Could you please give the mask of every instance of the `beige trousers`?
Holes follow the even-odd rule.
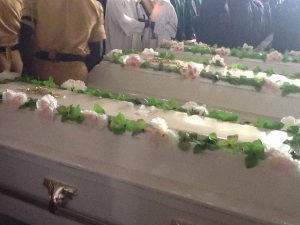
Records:
[[[39,79],[43,80],[47,80],[50,78],[48,77],[53,77],[55,83],[59,84],[59,85],[66,81],[70,79],[79,80],[83,80],[81,81],[87,82],[88,76],[88,71],[86,65],[82,62],[77,61],[71,62],[58,62],[45,60],[35,59],[35,73]]]
[[[0,73],[4,71],[5,70],[21,74],[22,73],[23,65],[20,54],[19,50],[10,51],[9,48],[6,52],[0,53]]]

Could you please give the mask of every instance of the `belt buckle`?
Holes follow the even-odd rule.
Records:
[[[49,51],[48,56],[49,61],[55,62],[56,61],[57,61],[56,55],[57,57],[57,52],[55,51]]]

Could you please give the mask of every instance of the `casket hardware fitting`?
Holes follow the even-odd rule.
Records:
[[[56,210],[58,206],[65,206],[69,200],[72,200],[74,196],[75,196],[79,193],[78,192],[77,188],[65,184],[58,181],[53,180],[46,178],[45,177],[43,184],[48,189],[49,199],[49,211],[54,214],[55,214]]]

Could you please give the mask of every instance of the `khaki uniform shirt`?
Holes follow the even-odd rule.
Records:
[[[15,45],[18,43],[21,15],[22,6],[23,2],[22,0],[0,0],[0,46],[3,47],[10,47]]]
[[[96,0],[24,0],[24,6],[22,14],[22,23],[30,26],[34,29],[35,33],[37,49],[44,51],[62,53],[73,54],[85,56],[85,55],[89,54],[88,42],[97,42],[106,38],[104,27],[103,9],[100,3]]]

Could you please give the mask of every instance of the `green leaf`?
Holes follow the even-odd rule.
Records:
[[[194,154],[204,153],[203,152],[205,151],[207,147],[205,142],[198,142],[194,147],[193,152],[194,150]]]
[[[227,137],[227,143],[229,146],[233,146],[237,144],[238,142],[238,135],[231,135]]]
[[[19,107],[19,109],[24,109],[28,108],[32,111],[34,111],[36,109],[36,105],[37,99],[29,99],[26,103]]]
[[[217,119],[222,121],[237,122],[239,121],[239,116],[229,112],[214,110],[214,109],[209,112],[208,117]]]
[[[216,144],[218,140],[217,134],[215,133],[211,133],[208,137],[208,138],[211,143],[215,143]]]
[[[191,143],[188,141],[179,141],[178,146],[182,151],[187,151],[191,149]]]
[[[109,129],[114,133],[118,135],[122,134],[126,132],[127,119],[125,118],[124,114],[120,113],[115,117],[111,117],[109,121]]]
[[[161,101],[159,99],[155,98],[147,98],[145,99],[146,101],[148,106],[153,106],[158,107],[162,105]]]
[[[168,102],[162,104],[161,107],[163,110],[176,110],[180,108],[180,107],[177,101],[175,100],[171,100],[167,101]]]
[[[98,104],[95,104],[94,107],[94,111],[97,113],[103,115],[101,114],[105,114],[105,110],[102,108],[103,107]]]
[[[299,131],[299,126],[292,126],[288,128],[287,131],[288,132],[292,134],[297,134]]]
[[[266,75],[270,75],[269,76],[273,74],[274,74],[274,70],[272,68],[268,68],[265,72],[268,74]]]
[[[249,168],[253,168],[258,165],[258,160],[256,156],[254,155],[256,154],[250,154],[246,156],[245,160],[246,168],[251,169]]]
[[[246,65],[238,63],[234,64],[231,64],[229,67],[229,68],[234,69],[244,70],[248,70],[248,67]]]
[[[284,126],[284,124],[283,123],[279,121],[275,121],[267,119],[258,119],[256,122],[256,126],[261,128],[277,130],[281,130]]]
[[[114,119],[114,121],[118,124],[123,126],[124,125],[125,126],[127,121],[123,113],[119,113]]]
[[[146,122],[142,119],[140,119],[136,121],[128,120],[127,119],[126,127],[127,131],[131,132],[136,133],[144,132],[146,130],[147,126]]]
[[[63,115],[69,114],[68,113],[68,107],[61,105],[59,106],[58,106],[56,110],[57,110],[58,114]]]

